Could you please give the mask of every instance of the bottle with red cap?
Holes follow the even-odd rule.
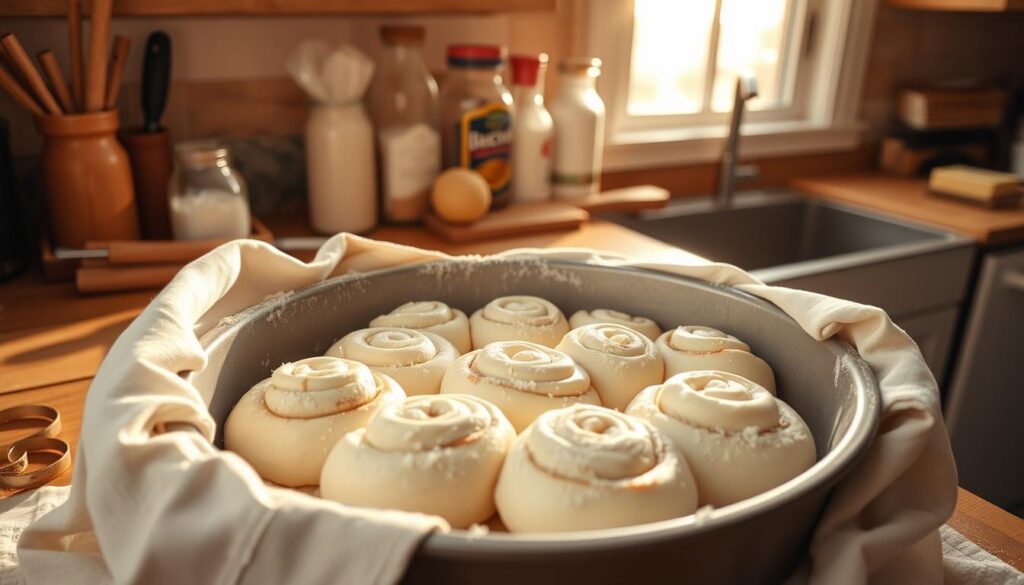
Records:
[[[484,177],[492,191],[492,201],[496,206],[509,202],[512,179],[512,141],[513,101],[510,92],[504,84],[499,70],[504,60],[503,48],[486,45],[454,45],[448,47],[448,64],[450,72],[440,91],[441,114],[442,158],[444,168],[459,166],[477,171]]]
[[[552,142],[554,131],[553,121],[544,104],[543,87],[548,58],[547,54],[542,53],[538,55],[514,55],[510,57],[513,82],[512,92],[516,110],[513,126],[513,175],[512,180],[513,200],[517,202],[534,202],[549,199],[551,191],[551,168]]]

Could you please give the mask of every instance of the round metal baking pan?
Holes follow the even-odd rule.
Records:
[[[877,384],[870,369],[844,341],[815,341],[776,306],[735,289],[653,271],[526,257],[469,261],[455,260],[396,268],[332,279],[265,303],[230,320],[204,338],[209,354],[208,366],[190,378],[203,395],[219,428],[240,396],[280,363],[323,353],[330,344],[349,331],[364,327],[372,318],[410,300],[440,300],[470,313],[499,295],[530,294],[550,299],[568,315],[579,309],[610,308],[654,318],[664,329],[682,324],[701,324],[723,329],[743,339],[774,368],[779,393],[808,423],[817,444],[818,461],[810,470],[783,485],[758,496],[709,513],[627,528],[548,535],[493,533],[482,535],[461,531],[429,535],[413,558],[405,580],[414,583],[657,583],[670,581],[729,583],[777,583],[790,574],[806,550],[812,532],[833,486],[854,468],[874,438],[880,416]]]

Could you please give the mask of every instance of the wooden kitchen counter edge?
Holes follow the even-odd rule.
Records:
[[[876,173],[853,174],[800,177],[791,180],[789,184],[798,191],[828,200],[855,205],[956,232],[974,238],[981,246],[1000,246],[1024,242],[1024,207],[1001,209],[990,209],[928,194],[927,180],[916,177],[899,177]]]
[[[609,222],[596,220],[575,231],[529,235],[497,241],[455,245],[444,242],[421,229],[409,227],[383,227],[371,233],[369,237],[418,247],[439,249],[450,254],[487,254],[514,247],[588,247],[660,260],[693,261],[696,256]],[[70,283],[42,284],[36,275],[28,275],[0,286],[0,315],[17,306],[20,314],[15,327],[0,327],[0,331],[10,333],[39,327],[39,323],[76,323],[91,318],[99,318],[131,308],[140,310],[152,293],[128,293],[86,297],[76,295]],[[994,555],[1019,569],[1024,570],[1024,521],[961,489],[957,508],[949,524]],[[0,408],[26,403],[48,403],[59,407],[66,426],[60,436],[70,444],[75,456],[86,391],[91,379],[70,379],[57,383],[0,394]],[[309,236],[300,218],[288,216],[268,221],[277,236]],[[65,486],[72,477],[70,471],[52,483]],[[55,302],[61,303],[61,311],[45,310]],[[0,379],[9,365],[0,362]],[[0,434],[0,442],[11,439]],[[0,498],[10,495],[0,492]]]

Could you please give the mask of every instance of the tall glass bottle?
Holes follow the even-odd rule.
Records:
[[[517,202],[531,202],[547,200],[550,196],[551,188],[550,184],[553,128],[552,118],[545,107],[543,97],[544,77],[548,60],[547,54],[542,53],[538,55],[512,55],[511,60],[513,83],[512,90],[516,113],[513,123],[512,180],[513,200]]]
[[[601,60],[597,59],[570,59],[559,64],[560,88],[558,96],[549,107],[556,133],[552,181],[552,191],[556,199],[569,200],[578,199],[600,191],[600,177],[602,170],[605,106],[596,90],[596,80],[600,73]]]
[[[383,48],[377,72],[370,89],[370,110],[376,128],[380,165],[380,188],[383,218],[391,222],[413,222],[422,218],[427,208],[429,191],[440,168],[441,159],[438,126],[438,88],[424,61],[422,49],[424,28],[416,26],[384,26],[380,30]]]

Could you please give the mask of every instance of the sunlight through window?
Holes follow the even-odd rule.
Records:
[[[634,0],[634,28],[627,110],[629,115],[640,116],[692,114],[728,111],[732,105],[732,94],[737,74],[752,74],[758,78],[760,95],[748,105],[753,109],[773,109],[787,106],[791,101],[789,87],[792,72],[787,70],[792,36],[790,29],[797,0]]]

